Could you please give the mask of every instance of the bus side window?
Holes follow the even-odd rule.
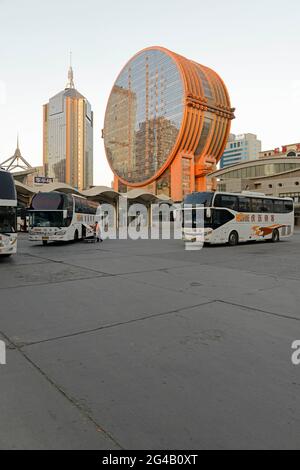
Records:
[[[242,212],[251,212],[251,208],[250,199],[246,197],[240,197],[239,200],[239,211]]]
[[[218,228],[234,219],[235,217],[232,213],[227,210],[218,209],[214,209],[213,212],[213,224],[214,228]]]
[[[221,196],[222,195],[218,194],[215,196],[214,205],[216,207],[220,207],[221,205]]]
[[[215,201],[214,205],[217,207],[222,207],[227,208],[238,211],[238,200],[237,196],[228,195],[224,194],[218,194],[215,199]]]
[[[273,205],[273,201],[270,199],[266,199],[264,200],[263,201],[263,212],[268,213],[273,213],[274,211]]]
[[[252,198],[252,212],[257,212],[255,213],[263,212],[263,200],[258,198]]]
[[[284,201],[282,200],[274,200],[274,213],[282,213],[286,212],[284,210]]]
[[[289,213],[293,212],[293,208],[294,209],[292,201],[284,201],[284,211],[285,213]]]

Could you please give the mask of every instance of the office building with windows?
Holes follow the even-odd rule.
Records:
[[[261,151],[261,141],[258,140],[255,134],[248,133],[246,134],[238,135],[230,134],[227,144],[220,163],[220,168],[224,168],[231,165],[246,161],[250,161],[258,159]]]
[[[161,47],[150,47],[133,57],[122,70],[115,83],[108,101],[103,132],[104,142],[107,158],[114,174],[114,190],[124,192],[137,188],[146,190],[155,194],[170,197],[175,201],[181,201],[186,194],[195,190],[199,191],[207,189],[206,178],[207,174],[214,170],[223,153],[230,131],[231,121],[234,117],[234,110],[231,106],[228,92],[224,83],[215,71]]]
[[[300,204],[300,157],[273,157],[263,158],[254,161],[242,162],[216,171],[209,175],[208,179],[215,179],[218,191],[238,193],[244,191],[255,191],[266,194],[267,196],[286,197],[290,197],[294,199],[295,203]]]
[[[87,189],[93,185],[93,113],[89,101],[75,89],[73,75],[73,68],[70,66],[68,74],[68,82],[65,89],[50,99],[48,103],[43,106],[43,154],[45,173],[46,176],[52,178],[55,182],[66,183],[79,190]]]

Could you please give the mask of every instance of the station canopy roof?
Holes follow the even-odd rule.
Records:
[[[144,203],[150,203],[167,202],[171,202],[170,198],[164,195],[162,195],[158,196],[150,192],[146,192],[142,189],[133,189],[127,193],[123,194],[128,200],[135,201],[140,201]]]
[[[167,196],[163,195],[157,196],[154,194],[141,189],[136,189],[132,190],[127,193],[120,193],[109,187],[103,186],[96,186],[85,191],[79,191],[64,183],[53,183],[32,187],[33,186],[28,186],[18,181],[15,181],[17,192],[19,194],[26,197],[31,197],[39,192],[48,192],[57,191],[65,193],[70,193],[81,196],[101,202],[115,202],[119,197],[123,197],[133,202],[150,203],[158,203],[160,202],[173,203]]]

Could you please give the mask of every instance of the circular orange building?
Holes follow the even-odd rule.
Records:
[[[175,201],[181,201],[187,192],[206,190],[206,175],[213,171],[224,150],[230,130],[231,121],[234,116],[226,86],[217,73],[210,69],[161,47],[151,47],[140,52],[132,58],[122,70],[113,87],[107,106],[103,135],[107,158],[115,176],[114,189],[123,192],[136,188],[142,188],[156,194],[169,196]]]

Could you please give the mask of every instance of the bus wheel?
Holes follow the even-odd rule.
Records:
[[[48,242],[47,240],[43,240],[42,244],[43,242],[43,246],[45,246],[49,243]]]
[[[239,241],[239,236],[237,232],[236,231],[232,231],[229,236],[228,240],[228,244],[231,246],[235,246],[238,245]]]
[[[79,238],[79,235],[78,230],[76,230],[74,236],[74,242],[78,242]]]
[[[280,237],[278,229],[274,229],[276,230],[273,230],[272,235],[272,242],[275,243],[280,241]]]

